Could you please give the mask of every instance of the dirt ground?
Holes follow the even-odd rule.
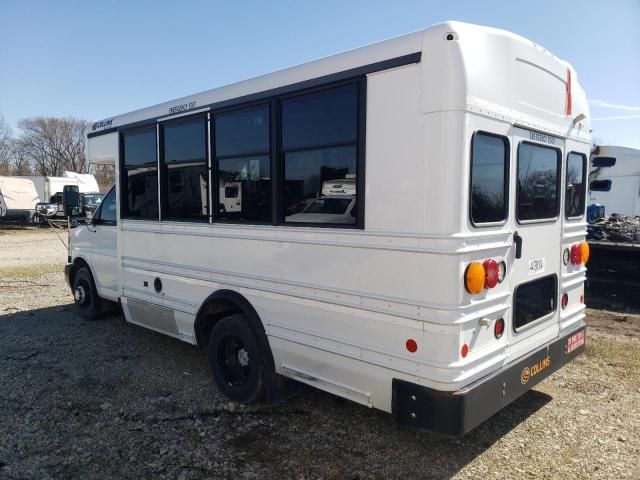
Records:
[[[592,478],[640,478],[640,315],[589,310],[587,352],[467,435],[455,439],[393,424],[391,416],[310,388],[281,405],[244,407],[228,403],[211,383],[205,356],[194,347],[127,323],[116,313],[93,323],[78,318],[61,271],[67,252],[54,234],[45,230],[0,229],[0,479],[128,478],[133,479],[273,478],[312,479],[425,478],[485,479],[528,478],[563,479]]]

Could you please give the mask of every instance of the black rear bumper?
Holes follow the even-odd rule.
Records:
[[[568,339],[580,332],[586,336],[586,327],[582,327],[549,343],[513,364],[505,366],[493,373],[460,390],[453,392],[445,392],[432,389],[399,379],[393,379],[392,388],[392,413],[397,423],[423,428],[437,432],[454,435],[465,434],[515,400],[541,381],[583,352],[586,345],[568,348]]]

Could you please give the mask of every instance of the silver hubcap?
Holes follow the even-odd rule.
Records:
[[[238,353],[238,360],[239,364],[243,367],[245,367],[250,364],[249,363],[249,356],[247,350],[243,348],[243,349],[239,350]]]
[[[77,286],[74,292],[74,298],[77,304],[83,304],[86,298],[86,292],[83,286],[79,285],[81,286]]]

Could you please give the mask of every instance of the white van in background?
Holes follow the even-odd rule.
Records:
[[[602,145],[596,147],[591,155],[591,167],[589,180],[589,204],[595,203],[604,206],[606,215],[617,214],[629,216],[640,215],[640,150],[627,147]]]
[[[35,211],[35,205],[39,202],[38,194],[33,182],[29,179],[25,178],[9,176],[0,176],[0,220],[20,220],[29,221],[32,217]]]

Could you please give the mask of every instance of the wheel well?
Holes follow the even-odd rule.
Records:
[[[72,288],[76,272],[81,268],[86,267],[89,271],[93,278],[93,275],[91,269],[86,261],[82,257],[78,257],[73,260],[72,267],[69,274],[69,282]]]
[[[258,314],[249,301],[243,296],[237,292],[230,290],[218,290],[209,296],[202,305],[196,316],[195,327],[196,340],[199,348],[206,349],[211,332],[219,320],[227,316],[238,313],[242,313],[247,319],[251,328],[256,336],[259,345],[265,355],[271,369],[273,369],[273,359],[264,327],[264,326]]]

